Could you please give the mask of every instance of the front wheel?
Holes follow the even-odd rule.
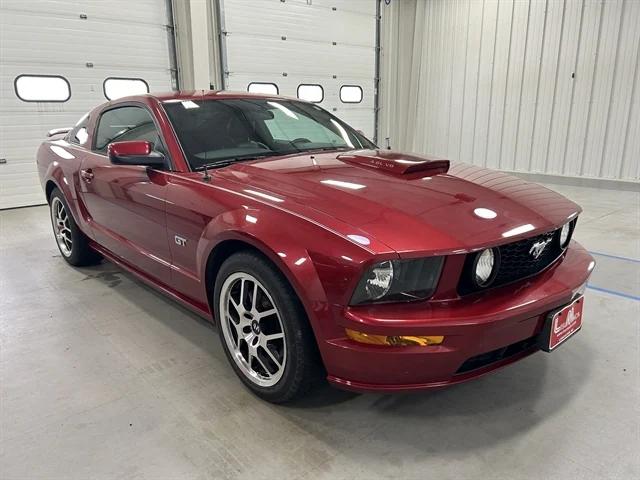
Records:
[[[216,282],[214,296],[214,305],[221,341],[226,354],[238,377],[254,392],[263,399],[276,403],[289,401],[304,394],[317,380],[320,367],[315,341],[304,310],[294,292],[280,272],[264,258],[251,252],[241,252],[231,256],[221,265]]]
[[[59,250],[65,260],[70,264],[76,266],[84,266],[96,264],[100,261],[101,255],[94,251],[89,245],[88,239],[78,227],[60,190],[56,188],[53,191],[50,198],[50,213],[53,230]]]

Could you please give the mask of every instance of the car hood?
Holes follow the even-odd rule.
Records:
[[[580,212],[580,207],[564,197],[546,188],[506,174],[466,164],[384,150],[363,150],[359,151],[296,155],[265,159],[248,163],[240,163],[219,172],[230,180],[241,182],[246,192],[248,186],[264,198],[274,195],[284,200],[302,215],[315,211],[354,227],[398,252],[460,253],[512,241],[547,231],[560,226]]]

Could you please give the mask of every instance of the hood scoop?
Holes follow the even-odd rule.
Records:
[[[443,159],[433,157],[412,155],[388,150],[359,150],[338,155],[336,159],[355,165],[372,169],[377,170],[383,173],[399,177],[410,178],[416,178],[424,176],[430,176],[447,173],[450,166],[450,161]]]

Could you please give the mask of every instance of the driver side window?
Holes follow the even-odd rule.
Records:
[[[153,150],[163,150],[160,138],[150,113],[143,107],[127,106],[113,109],[107,111],[102,114],[99,120],[96,133],[95,150],[103,153],[106,152],[108,144],[113,142],[120,141],[145,140],[151,142]]]

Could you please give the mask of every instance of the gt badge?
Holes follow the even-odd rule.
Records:
[[[184,238],[177,235],[175,235],[174,240],[175,238],[175,243],[180,246],[185,246],[187,242],[188,241]]]

